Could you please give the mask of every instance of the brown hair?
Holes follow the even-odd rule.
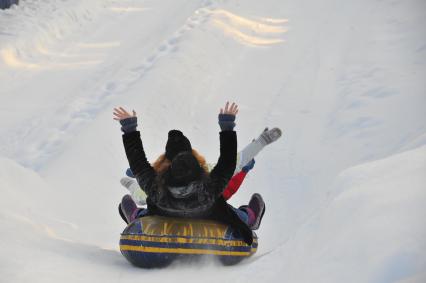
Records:
[[[162,153],[152,164],[152,166],[157,173],[159,174],[163,173],[168,169],[171,164],[170,160],[166,158],[165,153]],[[208,172],[208,166],[207,166],[205,158],[201,155],[194,149],[192,149],[192,153],[199,163],[200,165],[207,174]]]

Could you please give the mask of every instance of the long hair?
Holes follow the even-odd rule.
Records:
[[[164,173],[170,166],[171,165],[171,161],[170,160],[166,158],[165,153],[162,153],[152,164],[152,166],[157,173],[160,174]],[[199,152],[194,149],[192,149],[192,153],[197,160],[204,171],[206,173],[208,173],[208,167],[205,159]]]

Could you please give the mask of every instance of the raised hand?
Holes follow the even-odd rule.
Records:
[[[136,117],[136,113],[135,110],[132,110],[132,114],[131,114],[124,109],[125,108],[120,107],[118,108],[114,108],[113,116],[114,114],[115,118],[114,116],[113,119],[119,121],[129,118]]]
[[[122,132],[126,133],[130,133],[136,131],[137,125],[137,118],[136,113],[133,109],[131,114],[121,107],[118,108],[114,108],[114,110],[113,115],[116,117],[113,117],[114,120],[119,121],[122,127],[121,128]]]
[[[238,108],[237,104],[233,103],[231,105],[227,102],[224,109],[222,108],[220,109],[219,118],[219,124],[222,131],[233,130],[235,126],[235,123],[236,115],[238,112]]]
[[[226,104],[224,110],[222,107],[220,110],[220,114],[226,114],[236,116],[236,115],[238,112],[238,105],[235,103],[233,102],[229,107],[229,100]]]

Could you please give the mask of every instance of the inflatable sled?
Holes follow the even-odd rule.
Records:
[[[215,221],[207,220],[174,218],[155,216],[146,216],[135,220],[127,226],[121,235],[120,242],[120,248],[121,252],[126,259],[133,264],[140,267],[161,267],[166,266],[177,258],[183,258],[188,259],[203,255],[213,256],[218,258],[223,264],[228,265],[235,264],[255,253],[257,249],[257,236],[253,233],[254,238],[251,246],[247,245],[229,226]]]

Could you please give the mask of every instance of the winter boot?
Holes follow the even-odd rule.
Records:
[[[254,223],[256,216],[251,208],[248,207],[248,205],[243,205],[239,207],[239,210],[245,211],[246,212],[248,217],[247,218],[247,225],[249,225],[249,223]]]
[[[127,177],[123,177],[120,181],[120,182],[123,186],[129,190],[134,201],[139,205],[145,205],[146,203],[146,197],[147,197],[145,193],[140,187],[136,180],[133,178]]]
[[[127,223],[131,223],[136,217],[139,211],[139,210],[135,203],[130,195],[125,195],[122,199],[120,206],[121,211],[127,221]]]
[[[267,128],[266,127],[260,136],[259,136],[257,140],[264,146],[265,146],[274,142],[279,139],[282,135],[282,131],[278,128],[274,128],[270,130]]]
[[[118,206],[118,209],[120,217],[124,220],[123,221],[127,223],[128,224],[127,220],[121,208],[121,202]]]
[[[265,212],[265,204],[260,194],[256,193],[254,194],[253,194],[248,205],[248,209],[252,210],[254,214],[254,219],[249,219],[249,226],[251,230],[257,230],[259,227],[262,219]]]
[[[274,128],[270,130],[266,127],[257,139],[255,139],[241,150],[237,155],[237,165],[235,170],[234,175],[241,171],[244,166],[257,156],[257,154],[263,150],[266,146],[274,142],[280,138],[283,132],[278,128]]]
[[[136,188],[135,185],[138,185],[135,179],[130,177],[124,177],[120,179],[120,183],[126,188],[130,191],[132,191],[130,190]]]

